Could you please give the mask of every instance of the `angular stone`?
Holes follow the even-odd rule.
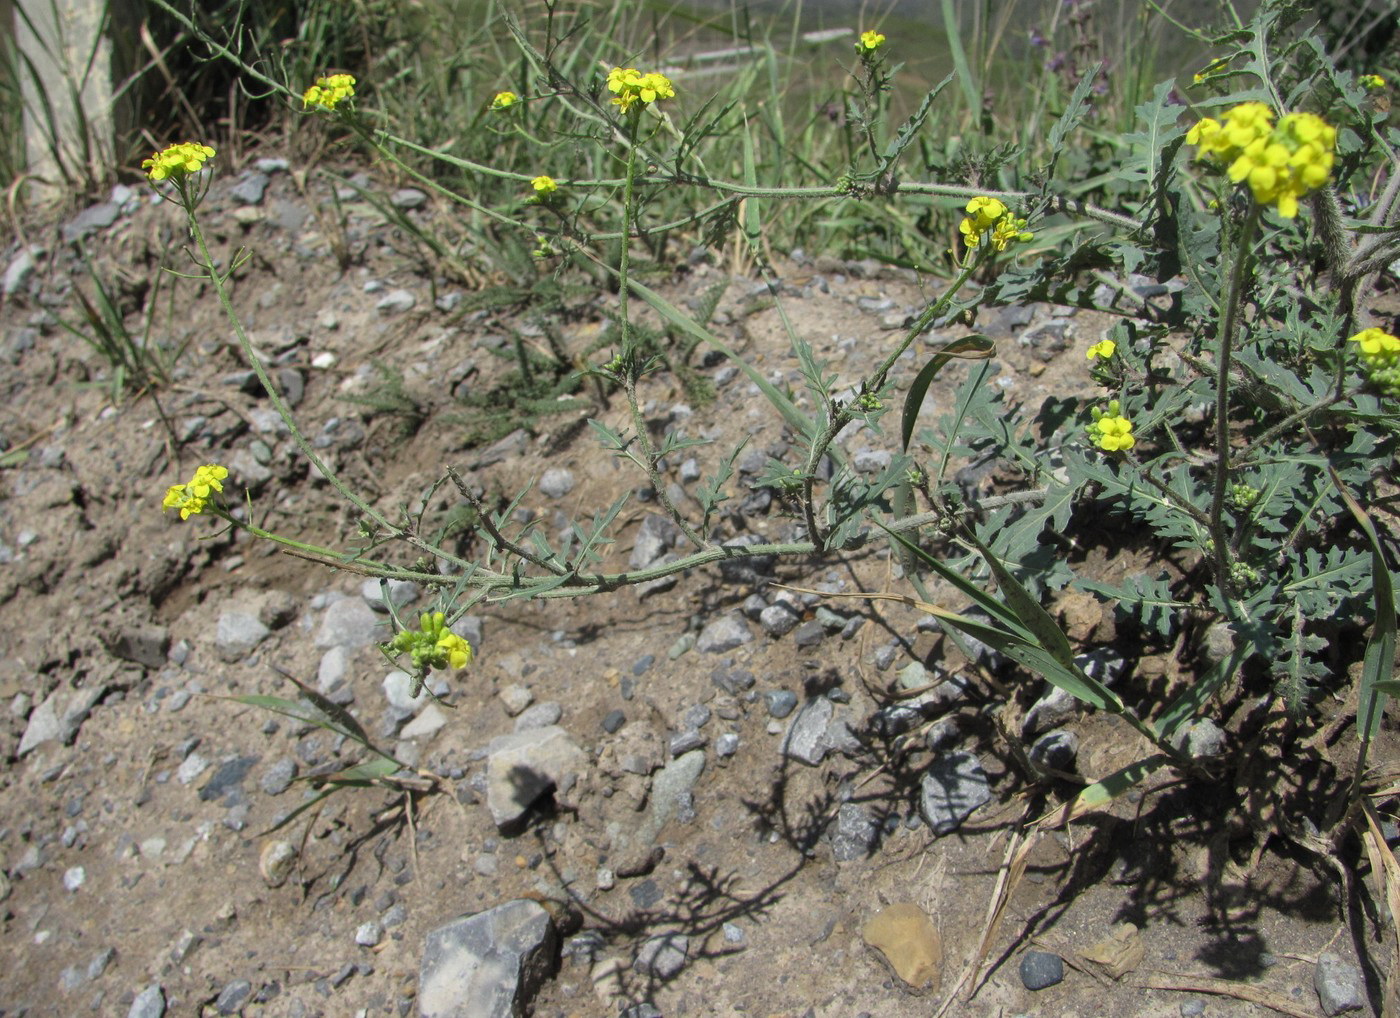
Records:
[[[667,823],[682,813],[683,809],[688,807],[693,787],[703,772],[706,763],[704,750],[694,750],[671,760],[653,779],[648,816],[642,825],[639,835],[646,844],[652,842]]]
[[[318,648],[325,649],[337,646],[353,649],[369,645],[389,638],[389,629],[363,600],[356,598],[343,598],[334,602],[326,609],[314,642]]]
[[[228,983],[221,991],[215,1001],[215,1006],[219,1015],[235,1015],[240,1013],[252,990],[251,984],[248,980],[240,979]]]
[[[936,991],[940,983],[943,953],[940,935],[922,909],[913,903],[896,903],[887,907],[862,927],[862,937],[867,945],[876,951],[898,977],[915,992]]]
[[[1362,1009],[1365,1005],[1361,970],[1335,952],[1325,952],[1318,957],[1314,975],[1314,986],[1324,1013],[1330,1017],[1341,1013]]]
[[[222,661],[232,663],[243,660],[271,631],[254,615],[237,611],[226,611],[221,614],[216,625],[215,652]]]
[[[72,743],[91,710],[106,692],[107,687],[102,682],[78,689],[70,689],[64,686],[57,687],[31,714],[16,754],[22,757],[44,742],[54,740],[66,745]]]
[[[797,627],[801,620],[800,610],[785,603],[780,603],[765,607],[759,614],[758,620],[766,633],[773,637],[782,637]]]
[[[428,933],[420,969],[418,1005],[420,1018],[519,1018],[526,1013],[536,992],[558,967],[558,936],[546,910],[535,901],[513,900],[487,911],[457,919]]]
[[[840,807],[830,839],[834,858],[838,862],[863,859],[869,856],[878,843],[879,825],[867,809],[856,803],[847,802]]]
[[[712,620],[701,632],[696,641],[696,647],[699,651],[707,653],[723,653],[736,648],[751,641],[753,636],[746,623],[741,617],[731,614],[726,614]]]
[[[669,518],[655,514],[650,514],[644,518],[635,536],[633,549],[629,558],[629,566],[633,569],[643,569],[653,564],[674,545],[679,535],[678,529]]]
[[[487,773],[487,805],[497,827],[507,827],[518,821],[538,798],[551,788],[567,791],[588,764],[588,757],[573,741],[565,730],[556,725],[495,738],[488,744]]]
[[[199,792],[199,800],[204,801],[212,801],[235,792],[252,767],[258,762],[259,757],[251,755],[228,759],[223,762]]]
[[[574,473],[566,468],[550,468],[543,473],[538,483],[538,490],[545,496],[554,499],[563,498],[573,490],[575,483]]]
[[[664,980],[672,978],[682,970],[687,960],[689,941],[687,936],[675,932],[649,938],[640,948],[633,966],[634,970],[640,973]]]
[[[128,1013],[127,1018],[163,1018],[166,1010],[166,1001],[161,987],[157,984],[152,984],[144,989],[134,999]]]
[[[116,657],[152,668],[159,668],[165,665],[171,641],[168,629],[161,625],[126,625],[110,635],[106,648]]]
[[[556,701],[546,701],[532,705],[519,714],[514,723],[514,731],[518,733],[526,730],[546,727],[557,724],[562,716],[562,706]]]
[[[419,585],[413,581],[401,580],[389,580],[385,586],[377,579],[368,579],[361,585],[361,596],[372,611],[385,614],[389,612],[389,606],[386,602],[384,592],[387,585],[388,598],[396,608],[402,608],[416,600],[420,593]]]
[[[782,754],[812,766],[818,766],[825,756],[828,748],[825,738],[825,733],[834,711],[834,705],[826,697],[819,697],[806,703],[791,723],[782,746]]]
[[[1044,734],[1034,742],[1029,752],[1030,760],[1040,766],[1056,770],[1067,771],[1073,767],[1079,748],[1079,739],[1072,731],[1058,730]]]
[[[416,304],[416,297],[410,290],[400,288],[391,291],[384,295],[376,304],[376,309],[383,314],[403,313],[412,309]]]
[[[448,715],[435,703],[429,702],[417,716],[402,729],[400,736],[404,739],[429,739],[448,723]]]
[[[942,835],[953,831],[973,812],[992,798],[987,776],[974,754],[966,752],[953,752],[936,759],[929,767],[921,780],[920,813],[934,834]]]

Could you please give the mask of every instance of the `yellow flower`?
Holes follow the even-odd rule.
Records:
[[[1095,344],[1088,349],[1087,356],[1090,361],[1100,358],[1107,360],[1113,357],[1116,351],[1116,344],[1114,341],[1105,339]]]
[[[1308,113],[1291,113],[1283,116],[1275,127],[1273,113],[1265,103],[1245,102],[1229,110],[1223,123],[1205,117],[1188,131],[1186,141],[1197,148],[1198,156],[1228,167],[1227,174],[1233,182],[1247,184],[1257,205],[1275,205],[1280,215],[1292,219],[1298,212],[1298,199],[1329,182],[1334,159],[1336,130],[1319,116]]]
[[[991,240],[994,249],[1000,252],[1005,251],[1010,244],[1014,242],[1027,243],[1034,239],[1034,234],[1025,230],[1026,220],[1007,215],[997,222],[993,229]]]
[[[215,150],[211,147],[197,143],[183,143],[170,146],[142,162],[142,169],[147,171],[148,178],[153,184],[168,179],[178,180],[188,175],[199,172],[204,162],[215,155]]]
[[[886,42],[886,36],[873,30],[868,30],[862,33],[854,47],[863,55],[872,54]]]
[[[455,669],[463,668],[472,661],[473,651],[468,641],[454,633],[446,631],[437,640],[436,647],[445,657],[448,667]]]
[[[1400,354],[1400,339],[1376,327],[1372,327],[1350,337],[1348,341],[1358,343],[1362,356],[1368,360],[1380,358],[1394,358]]]
[[[207,506],[212,492],[223,492],[222,481],[228,477],[228,469],[222,466],[211,464],[198,467],[189,483],[173,485],[168,489],[162,501],[162,510],[179,509],[182,520],[187,520],[189,516],[202,513]]]
[[[1120,406],[1118,400],[1111,400],[1106,410],[1092,409],[1094,420],[1087,429],[1090,440],[1102,450],[1112,452],[1132,449],[1135,445],[1135,438],[1132,433],[1133,426],[1130,420],[1120,414]]]
[[[326,110],[334,110],[338,104],[345,100],[354,98],[356,80],[354,76],[342,73],[317,78],[315,83],[304,94],[304,107],[316,106]]]
[[[447,629],[445,615],[441,612],[425,612],[420,615],[420,628],[416,631],[403,629],[384,647],[394,653],[408,653],[412,657],[414,670],[422,675],[430,668],[463,668],[472,660],[473,652],[468,641]]]
[[[534,178],[531,182],[533,188],[541,199],[546,198],[554,193],[558,190],[558,186],[551,176],[541,175]]]
[[[670,80],[658,72],[643,74],[634,68],[615,68],[608,74],[607,87],[615,95],[611,102],[619,107],[621,112],[625,114],[638,102],[644,105],[675,97],[675,90]]]
[[[504,110],[514,105],[519,101],[519,97],[514,93],[510,91],[503,91],[497,93],[493,99],[490,109],[495,110]]]
[[[1400,395],[1400,338],[1373,327],[1352,336],[1347,342],[1357,342],[1367,378],[1374,385],[1391,396]]]
[[[1025,230],[1026,220],[1013,216],[1000,200],[989,196],[979,196],[972,199],[964,209],[970,214],[960,222],[959,229],[969,250],[977,248],[981,243],[984,235],[991,231],[990,244],[997,251],[1005,251],[1012,242],[1028,242],[1034,239],[1034,234]]]
[[[1377,90],[1386,87],[1387,83],[1386,79],[1382,76],[1378,74],[1365,74],[1358,77],[1357,81],[1360,86],[1369,90]]]

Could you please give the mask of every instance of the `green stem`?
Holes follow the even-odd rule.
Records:
[[[1216,397],[1215,415],[1217,452],[1210,515],[1210,530],[1213,538],[1216,581],[1226,602],[1231,600],[1229,537],[1224,522],[1225,495],[1231,472],[1231,445],[1229,404],[1232,349],[1252,257],[1252,247],[1262,210],[1258,203],[1252,203],[1239,237],[1229,279],[1224,312],[1217,336]]]
[[[232,304],[224,279],[219,272],[194,212],[195,202],[186,194],[185,210],[188,227],[203,259],[202,266],[215,291],[243,351],[253,368],[274,409],[287,427],[294,442],[315,468],[343,497],[383,529],[428,555],[441,559],[461,569],[469,568],[471,563],[432,545],[394,525],[356,493],[323,461],[298,427],[288,407],[268,374]]]
[[[666,491],[664,480],[657,469],[658,456],[652,443],[637,393],[637,384],[643,367],[630,323],[629,302],[630,239],[634,229],[641,230],[636,221],[637,211],[635,201],[636,139],[642,107],[638,104],[629,115],[629,132],[624,187],[623,230],[619,260],[619,316],[622,332],[622,381],[644,467],[651,485],[660,503],[688,540],[697,548],[709,548],[709,543],[697,533],[681,513]]]
[[[971,277],[984,259],[968,259],[959,275],[945,290],[943,294],[920,314],[901,341],[875,370],[862,382],[857,397],[845,406],[833,409],[829,404],[827,425],[811,444],[804,473],[802,502],[808,535],[817,551],[824,550],[826,538],[821,532],[814,506],[815,475],[819,462],[839,433],[853,418],[852,408],[858,401],[860,396],[876,393],[883,387],[888,373],[899,358],[928,326],[946,311],[962,287]]]

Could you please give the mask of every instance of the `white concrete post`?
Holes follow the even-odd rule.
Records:
[[[109,183],[113,174],[114,149],[111,44],[104,34],[108,0],[13,0],[15,35],[21,55],[19,68],[24,105],[24,132],[28,171],[35,176],[26,195],[33,201],[48,202],[66,199],[75,186]]]

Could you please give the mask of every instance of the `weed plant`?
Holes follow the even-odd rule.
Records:
[[[504,237],[530,237],[543,277],[606,279],[615,292],[607,348],[548,354],[626,410],[626,427],[590,422],[603,447],[633,464],[690,547],[675,562],[615,572],[607,554],[633,486],[558,535],[515,517],[524,490],[502,508],[489,507],[451,466],[416,504],[422,508],[453,489],[472,509],[479,553],[469,558],[423,525],[423,511],[375,507],[321,461],[272,386],[243,329],[200,225],[199,197],[215,164],[193,159],[157,185],[183,212],[195,250],[271,400],[309,460],[360,514],[362,542],[339,550],[298,543],[254,525],[250,508],[223,501],[215,464],[166,497],[184,515],[204,513],[337,567],[429,585],[437,599],[416,629],[399,621],[386,653],[411,655],[415,674],[466,663],[449,626],[481,601],[591,596],[743,556],[828,557],[885,541],[906,565],[914,594],[859,594],[905,600],[936,618],[950,634],[982,644],[1137,733],[1144,752],[1125,767],[1066,789],[1029,764],[1040,791],[1068,793],[1010,846],[997,918],[1037,838],[1052,827],[1095,811],[1164,770],[1234,795],[1225,761],[1189,751],[1191,727],[1259,694],[1302,723],[1319,695],[1345,695],[1354,672],[1355,763],[1321,800],[1297,799],[1268,832],[1327,859],[1379,849],[1378,807],[1393,806],[1398,789],[1367,762],[1395,682],[1394,524],[1375,520],[1393,481],[1400,393],[1400,338],[1371,312],[1371,296],[1400,252],[1400,132],[1386,117],[1387,82],[1340,67],[1291,3],[1268,0],[1249,21],[1226,5],[1220,30],[1199,33],[1212,55],[1191,82],[1161,81],[1134,106],[1132,130],[1108,136],[1094,104],[1101,73],[1086,67],[1033,152],[1002,146],[940,164],[949,178],[925,179],[940,103],[979,98],[969,54],[897,124],[886,117],[899,42],[869,29],[853,39],[840,144],[827,149],[727,88],[711,99],[685,95],[684,79],[594,61],[621,14],[593,22],[548,3],[529,29],[503,9],[491,35],[516,55],[511,76],[485,83],[462,71],[490,157],[409,114],[462,97],[413,91],[443,82],[318,82],[307,91],[242,62],[254,85],[315,117],[319,130],[351,140],[460,209],[452,249],[485,258]],[[679,309],[645,280],[668,264],[677,241],[729,246],[769,279],[774,246],[854,235],[938,276],[942,288],[855,388],[836,390],[836,373],[793,328],[787,337],[805,389],[800,401],[728,347],[706,322],[714,305]],[[701,346],[733,361],[795,438],[800,455],[761,478],[797,508],[802,534],[787,543],[726,544],[719,523],[742,447],[700,451],[712,469],[690,514],[670,500],[659,464],[704,443],[675,430],[657,438],[644,415],[647,389]],[[981,309],[1036,301],[1097,310],[1116,322],[1083,363],[1086,398],[1020,406],[991,384],[993,343],[975,332],[944,342],[901,390],[892,368],[932,326],[974,325]],[[1229,632],[1229,650],[1177,689],[1117,690],[1084,664],[1045,604],[1063,589],[1092,592],[1147,639],[1173,640],[1185,618]],[[1064,536],[1150,550],[1152,566],[1117,583],[1085,575],[1057,544]],[[898,429],[903,451],[877,476],[855,472],[834,440],[850,426]],[[966,370],[955,400],[931,427],[917,425],[929,384],[953,363]],[[998,464],[999,489],[969,496],[953,469],[972,456]],[[935,577],[968,608],[937,603],[924,582]],[[541,367],[517,341],[519,381],[528,382]],[[416,565],[398,568],[380,550],[406,544]],[[993,920],[960,986],[974,974],[997,929]]]

